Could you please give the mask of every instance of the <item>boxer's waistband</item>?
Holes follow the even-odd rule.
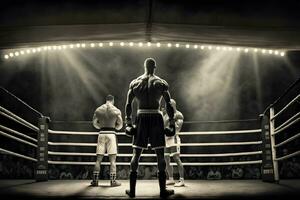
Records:
[[[115,128],[109,127],[102,127],[100,130],[99,134],[102,134],[100,133],[105,134],[115,134],[116,130]]]
[[[137,114],[162,114],[162,112],[160,110],[156,109],[138,109]]]

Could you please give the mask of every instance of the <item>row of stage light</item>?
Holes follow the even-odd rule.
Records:
[[[204,50],[230,51],[242,52],[246,53],[251,52],[258,53],[275,55],[280,56],[284,56],[286,52],[282,51],[269,49],[253,48],[236,47],[226,46],[204,45],[191,44],[169,43],[149,43],[151,42],[144,43],[140,42],[136,43],[132,42],[102,42],[98,43],[82,43],[59,45],[46,46],[34,48],[30,48],[18,50],[11,50],[11,52],[7,52],[4,56],[5,59],[8,59],[28,54],[33,54],[44,51],[59,51],[68,49],[85,48],[93,48],[100,47],[98,48],[108,47],[112,47],[116,46],[125,47],[154,47],[158,48],[162,47],[171,48],[171,47],[180,48]]]

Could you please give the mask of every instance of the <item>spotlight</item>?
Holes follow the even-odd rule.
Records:
[[[86,46],[84,42],[83,44],[82,42],[81,47],[85,48]]]
[[[281,52],[280,55],[283,56],[286,54],[283,52]]]
[[[99,47],[103,47],[103,43],[99,43],[99,45],[98,43]]]
[[[29,50],[28,48],[26,51],[27,54],[30,54],[31,52],[30,48]],[[48,46],[47,48],[49,49]]]
[[[279,52],[277,50],[274,52],[276,56],[277,54],[278,56]]]
[[[13,53],[9,53],[9,56],[12,57],[15,55]]]
[[[194,45],[194,48],[197,49],[198,47],[198,45]]]
[[[172,44],[170,43],[167,44],[168,47],[172,47]]]
[[[57,46],[53,46],[53,49],[56,50],[57,48]]]
[[[208,49],[211,50],[212,48],[212,46],[208,46]]]
[[[159,43],[156,44],[158,48],[159,47],[162,45]]]
[[[263,48],[262,53],[265,54],[266,50],[264,49]]]
[[[72,44],[70,44],[69,47],[72,48],[75,46]]]
[[[65,49],[68,47],[65,45],[63,45],[62,48]]]
[[[22,51],[21,49],[20,54],[23,55],[24,53],[23,49]]]
[[[19,52],[15,52],[15,56],[19,56]]]
[[[177,48],[180,46],[177,42],[175,45],[176,49]]]
[[[4,55],[5,60],[6,59],[9,59],[9,55]]]
[[[238,47],[236,49],[238,52],[242,49]]]
[[[109,46],[113,46],[113,42],[109,42]]]
[[[48,50],[52,50],[52,47],[50,46],[47,47]]]
[[[147,46],[150,47],[152,45],[151,42],[147,42]]]
[[[269,54],[273,54],[273,50],[269,50]]]
[[[124,46],[124,42],[122,42],[121,41],[120,46]]]
[[[222,47],[223,52],[224,51],[227,51],[227,48],[226,47]]]
[[[254,52],[257,52],[259,50],[256,48],[255,47]]]
[[[96,46],[94,45],[96,44],[92,43],[89,45],[93,48]]]
[[[32,50],[33,53],[36,53],[36,49],[34,47]]]
[[[139,42],[138,46],[141,47],[143,46],[143,43],[141,42]]]
[[[47,46],[44,46],[43,49],[46,50],[48,49]]]
[[[133,46],[134,44],[135,43],[131,42],[130,41],[129,46]]]
[[[247,48],[243,50],[245,51],[243,52],[248,53],[248,49]]]
[[[40,46],[39,48],[38,46],[37,51],[40,52],[41,50]]]
[[[203,50],[205,48],[202,44],[200,48]]]
[[[190,48],[190,45],[188,44],[185,45],[186,48]]]
[[[60,46],[58,46],[57,49],[60,50],[63,48]]]
[[[230,50],[228,51],[232,51],[232,47],[227,48]]]

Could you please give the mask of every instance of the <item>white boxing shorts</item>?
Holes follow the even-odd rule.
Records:
[[[102,155],[106,153],[110,155],[119,153],[118,152],[117,149],[117,143],[116,132],[114,131],[100,131],[98,137],[97,145],[96,154],[102,154]]]
[[[170,137],[165,137],[166,142],[165,155],[168,155],[173,156],[175,154],[180,154],[180,149],[181,141],[179,136],[177,135]]]

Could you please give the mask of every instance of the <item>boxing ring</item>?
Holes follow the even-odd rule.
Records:
[[[261,183],[254,182],[259,185],[270,182],[280,183],[279,169],[278,165],[288,159],[295,157],[300,154],[300,150],[295,150],[282,156],[281,151],[282,148],[287,148],[290,143],[300,137],[299,128],[298,130],[300,117],[299,107],[300,95],[298,90],[294,96],[286,103],[282,101],[291,91],[300,85],[298,79],[294,84],[289,87],[285,93],[272,104],[266,108],[265,112],[259,116],[258,121],[261,126],[256,129],[204,131],[191,131],[179,133],[182,141],[181,146],[183,150],[187,148],[180,156],[183,160],[183,166],[228,166],[251,165],[259,165],[261,168]],[[39,184],[46,188],[47,183],[52,184],[48,179],[48,171],[50,165],[71,165],[90,166],[95,164],[95,161],[74,161],[69,159],[75,157],[95,159],[96,142],[79,142],[81,137],[96,137],[99,133],[95,131],[79,131],[53,130],[50,128],[53,122],[47,117],[24,102],[5,89],[1,88],[3,92],[23,105],[33,112],[37,117],[30,121],[18,115],[4,106],[0,105],[0,115],[2,119],[0,126],[0,135],[17,143],[21,143],[35,152],[34,156],[25,153],[17,152],[12,149],[0,147],[1,154],[6,154],[18,157],[22,159],[30,161],[35,167],[35,181],[31,184]],[[131,145],[130,138],[126,137],[125,132],[118,132],[116,136],[124,141],[119,140],[118,145],[119,151],[118,158],[126,160],[124,161],[117,161],[117,166],[129,166],[132,153],[125,152],[124,148],[131,149]],[[190,189],[181,188],[175,191],[176,194],[180,192],[189,196],[188,192],[193,193],[195,198],[202,195],[197,192],[198,184],[203,184],[203,180],[186,183],[191,186]],[[244,156],[252,156],[256,159],[246,160],[209,162],[197,161],[190,162],[185,160],[192,158],[193,160],[209,158],[222,158],[224,160],[229,157],[237,159]],[[218,136],[226,137],[227,141],[213,142],[201,142],[201,137],[215,137]],[[197,147],[206,148],[212,147],[221,149],[220,153],[204,153],[197,151]],[[250,147],[248,151],[240,151],[222,152],[222,149],[226,147]],[[250,135],[257,140],[228,141],[228,139],[245,135]],[[140,161],[139,166],[150,166],[157,165],[157,162],[151,161]],[[147,158],[151,159],[155,158],[155,154],[151,153],[143,153],[141,158]],[[223,185],[237,183],[237,180],[219,180]],[[141,182],[137,182],[137,196],[139,196],[139,184],[149,185],[151,181]],[[274,188],[279,187],[278,184],[273,184],[262,187],[269,187],[271,196]],[[239,120],[231,121],[217,121],[211,123],[227,123],[238,122]],[[280,138],[287,131],[291,131],[292,135],[288,134],[289,137]],[[78,180],[74,180],[77,184],[82,183],[86,188],[89,182],[85,181],[84,184]],[[109,197],[109,194],[104,192],[95,196]],[[200,141],[185,142],[191,137],[198,139]],[[56,150],[61,148],[71,148],[73,151]],[[91,151],[81,151],[82,148],[87,148]],[[101,165],[109,165],[109,162],[102,162]],[[204,184],[217,184],[209,181]],[[128,187],[127,180],[122,183]],[[300,184],[291,183],[296,186],[300,188]],[[192,151],[197,153],[189,153],[190,149],[195,149]],[[193,186],[196,191],[189,191]],[[249,187],[253,187],[253,183],[250,183]],[[126,197],[123,189],[122,191],[123,196]],[[192,124],[196,122],[184,122]],[[110,189],[113,190],[118,193],[117,189]],[[60,157],[64,159],[54,159]],[[240,193],[241,197],[245,194]],[[176,165],[174,162],[170,165]],[[18,129],[14,129],[15,125]]]

